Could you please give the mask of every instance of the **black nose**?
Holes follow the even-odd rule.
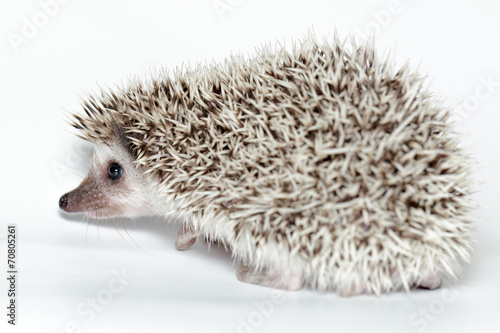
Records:
[[[59,207],[62,209],[66,208],[68,204],[68,196],[69,195],[65,194],[60,198],[59,203]]]

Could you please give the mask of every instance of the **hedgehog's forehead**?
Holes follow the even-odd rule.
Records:
[[[94,164],[100,165],[112,163],[132,163],[133,161],[132,157],[125,147],[117,141],[107,142],[106,143],[98,142],[93,144],[94,148],[93,159]]]

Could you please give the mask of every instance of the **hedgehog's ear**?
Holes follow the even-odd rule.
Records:
[[[113,123],[112,121],[112,126],[115,136],[117,139],[119,144],[121,145],[132,155],[133,150],[132,149],[132,143],[128,137],[127,136],[124,128],[114,121]]]

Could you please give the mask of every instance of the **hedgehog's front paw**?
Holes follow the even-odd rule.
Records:
[[[182,251],[186,250],[192,246],[196,241],[197,236],[198,237],[199,233],[191,226],[184,223],[181,227],[179,231],[175,242],[175,246],[177,250]]]
[[[281,271],[269,272],[268,270],[256,271],[249,266],[240,266],[237,271],[237,277],[240,281],[278,289],[289,290],[298,290],[302,288],[303,284],[302,272],[290,271]]]

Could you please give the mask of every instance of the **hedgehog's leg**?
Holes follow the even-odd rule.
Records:
[[[419,280],[417,284],[418,288],[427,289],[432,290],[441,287],[442,281],[440,277],[437,273],[430,273],[425,276],[425,278]]]
[[[176,249],[182,251],[186,250],[192,246],[195,242],[200,233],[193,228],[192,226],[187,224],[188,223],[183,223],[183,224],[179,230],[175,243],[175,245]]]
[[[351,285],[347,287],[345,286],[338,289],[338,295],[342,297],[351,297],[363,294],[367,293],[366,292],[366,284],[356,285],[351,284]]]
[[[271,271],[267,270],[257,271],[249,266],[240,266],[237,271],[237,277],[240,281],[278,289],[289,290],[298,290],[302,288],[303,282],[302,272],[300,270],[299,272],[290,270],[284,271]]]

